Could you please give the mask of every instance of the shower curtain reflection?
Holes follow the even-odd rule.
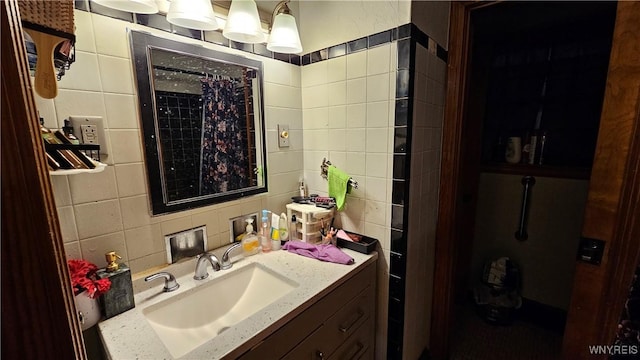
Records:
[[[248,158],[248,144],[246,124],[246,112],[243,80],[226,76],[213,76],[201,79],[202,85],[203,113],[200,189],[200,194],[211,194],[237,190],[250,186],[250,166]]]

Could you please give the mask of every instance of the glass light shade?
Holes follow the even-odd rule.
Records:
[[[232,0],[225,27],[223,31],[223,36],[231,40],[244,43],[261,43],[265,41],[265,35],[262,29],[256,3],[252,0]]]
[[[210,0],[172,0],[166,17],[168,22],[185,28],[210,31],[218,29],[219,26],[215,18],[214,12]]]
[[[91,0],[96,4],[110,8],[122,11],[144,14],[154,14],[158,12],[158,7],[155,0]]]
[[[302,52],[302,47],[295,19],[292,15],[281,13],[276,16],[272,28],[267,47],[268,50],[280,53],[288,53],[293,54]]]

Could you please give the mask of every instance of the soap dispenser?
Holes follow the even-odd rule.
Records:
[[[241,242],[244,256],[249,256],[257,254],[260,250],[260,243],[258,237],[254,231],[252,223],[253,223],[253,218],[248,218],[244,220],[247,222],[246,228],[246,232],[242,238]]]
[[[97,271],[96,274],[100,279],[109,278],[111,282],[111,289],[100,298],[103,306],[105,318],[110,318],[135,307],[131,273],[130,269],[123,263],[117,263],[117,259],[122,258],[116,252],[112,251],[105,254],[105,259],[107,263],[106,267]]]

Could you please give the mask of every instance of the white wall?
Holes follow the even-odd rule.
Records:
[[[330,160],[332,164],[351,175],[360,185],[348,195],[345,209],[337,218],[336,225],[378,239],[382,249],[378,266],[378,300],[377,351],[380,358],[386,357],[386,340],[390,235],[391,184],[393,141],[393,129],[395,109],[395,82],[397,63],[397,52],[396,43],[388,43],[378,47],[302,67],[302,93],[304,140],[305,147],[304,160],[304,177],[310,193],[327,194],[327,181],[320,176],[320,166],[324,157]]]
[[[472,262],[470,278],[473,285],[479,281],[484,262],[500,256],[508,256],[519,265],[522,273],[522,295],[527,298],[562,309],[568,309],[575,270],[575,258],[579,241],[588,189],[588,180],[582,180],[536,177],[536,183],[532,189],[528,229],[529,238],[525,241],[519,241],[514,238],[514,234],[518,227],[523,187],[521,183],[522,176],[486,173],[482,173],[480,177]]]
[[[347,1],[325,0],[303,1],[299,7],[299,28],[301,40],[303,47],[303,53],[307,53],[345,42],[353,40],[411,22],[411,0],[351,0]]]
[[[229,237],[228,219],[265,208],[280,212],[295,193],[303,165],[301,93],[300,88],[300,67],[203,42],[178,36],[103,16],[75,10],[77,42],[76,61],[59,83],[59,95],[53,100],[37,99],[37,106],[48,128],[60,128],[64,119],[71,115],[91,115],[104,117],[107,147],[109,156],[103,160],[109,165],[102,173],[51,177],[67,256],[71,258],[83,258],[101,266],[104,262],[104,253],[113,250],[119,253],[135,273],[165,264],[164,235],[202,225],[207,225],[208,247],[212,249],[227,244]],[[213,49],[258,59],[263,62],[265,73],[264,88],[269,192],[240,200],[162,216],[150,216],[140,129],[137,111],[137,99],[126,31],[127,27],[148,31],[157,35],[187,42],[194,42]],[[291,148],[278,150],[276,122],[286,122],[291,126]]]

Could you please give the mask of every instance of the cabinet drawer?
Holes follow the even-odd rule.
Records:
[[[284,357],[287,360],[310,359],[325,359],[329,356],[344,342],[352,335],[369,319],[374,317],[374,287],[368,287],[356,297],[343,306],[339,301],[333,304],[335,307],[340,309],[324,323],[321,327]]]
[[[375,328],[374,324],[375,318],[372,316],[367,319],[363,325],[358,328],[354,334],[350,337],[330,356],[329,360],[341,360],[374,359],[374,348]]]
[[[307,337],[312,337],[326,320],[337,312],[342,309],[340,304],[355,298],[367,287],[373,293],[375,286],[375,263],[373,263],[336,288],[282,327],[243,355],[238,359],[248,360],[280,359],[299,344]]]

